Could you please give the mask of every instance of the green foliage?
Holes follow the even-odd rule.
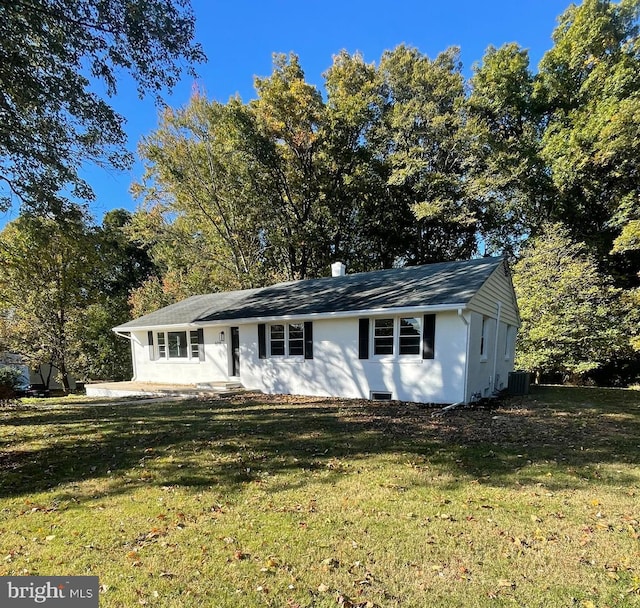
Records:
[[[584,244],[571,241],[568,229],[559,224],[547,224],[540,236],[531,240],[514,268],[513,281],[520,307],[522,325],[519,331],[516,365],[524,369],[537,372],[561,372],[569,376],[580,376],[610,361],[624,351],[626,341],[620,303],[620,294],[600,272]]]
[[[20,2],[1,5],[0,111],[6,118],[0,134],[1,180],[23,200],[27,209],[53,212],[59,224],[26,216],[2,234],[7,273],[0,279],[2,310],[0,338],[29,351],[32,362],[59,360],[61,334],[48,310],[58,310],[58,327],[64,327],[65,357],[82,377],[122,377],[127,375],[128,344],[112,335],[109,328],[128,319],[130,305],[137,316],[197,293],[257,287],[278,281],[324,276],[335,259],[344,261],[351,272],[470,257],[483,248],[519,259],[515,275],[524,322],[520,343],[520,363],[531,369],[581,375],[639,348],[640,196],[638,154],[640,143],[640,0],[586,0],[565,10],[536,74],[525,50],[515,43],[488,49],[467,83],[462,74],[458,49],[450,48],[432,59],[405,44],[384,53],[377,64],[367,64],[361,55],[340,52],[324,75],[323,91],[308,82],[297,55],[275,55],[272,74],[255,80],[256,98],[247,104],[237,97],[220,104],[197,92],[183,109],[165,109],[158,128],[139,144],[147,172],[134,190],[144,203],[133,216],[121,210],[107,214],[101,227],[91,226],[59,192],[70,184],[73,196],[90,198],[89,188],[77,176],[76,170],[86,158],[127,165],[121,118],[90,89],[82,66],[114,95],[118,70],[130,70],[143,91],[156,92],[178,81],[180,59],[194,64],[204,58],[192,41],[193,17],[187,0],[107,0],[100,3],[40,0],[39,6]]]
[[[571,223],[573,234],[596,248],[598,255],[603,258],[607,256],[619,231],[630,221],[640,219],[640,187],[636,176],[640,167],[637,151],[640,141],[640,41],[638,37],[638,17],[640,6],[639,0],[624,0],[616,4],[603,0],[585,0],[580,6],[572,5],[564,13],[554,34],[554,47],[542,58],[537,85],[538,96],[545,101],[548,119],[542,141],[542,154],[548,166],[558,193],[556,218]]]
[[[10,366],[0,365],[0,393],[5,392],[3,393],[15,392],[19,387],[22,374],[21,370]]]
[[[464,125],[464,86],[456,49],[445,52],[432,61],[415,50],[401,47],[385,55],[379,68],[365,64],[360,55],[339,54],[325,75],[327,98],[306,81],[297,56],[275,55],[272,75],[256,79],[257,99],[245,105],[237,98],[225,104],[209,102],[197,93],[185,109],[166,111],[157,131],[145,139],[139,149],[147,164],[145,179],[135,189],[144,200],[144,208],[136,214],[130,232],[148,246],[161,276],[149,281],[136,299],[136,311],[197,293],[257,286],[280,279],[299,279],[327,274],[330,262],[339,257],[354,270],[368,270],[402,264],[469,257],[476,249],[476,210],[466,193],[464,167],[468,142]]]
[[[489,249],[496,251],[517,251],[520,243],[538,232],[542,224],[552,216],[555,194],[541,155],[541,137],[544,121],[543,109],[534,96],[534,76],[530,69],[528,53],[516,44],[508,44],[498,49],[489,46],[481,65],[475,66],[471,84],[468,128],[474,137],[474,149],[469,161],[470,188],[478,198],[483,209],[482,220],[482,232]]]
[[[451,48],[431,60],[414,49],[402,45],[382,56],[379,70],[386,99],[384,110],[372,142],[377,157],[383,159],[392,200],[413,212],[412,221],[404,227],[405,250],[403,258],[410,263],[422,263],[470,257],[476,250],[478,210],[468,190],[465,167],[470,149],[470,142],[465,125],[465,93],[458,48]]]
[[[122,230],[130,221],[130,214],[119,210],[108,213],[101,228],[93,226],[78,207],[68,211],[64,221],[26,215],[7,225],[0,235],[0,263],[5,271],[0,277],[0,327],[3,349],[20,354],[33,370],[42,365],[50,365],[56,370],[65,389],[69,389],[69,374],[78,379],[97,378],[122,379],[130,376],[130,355],[128,343],[112,334],[111,327],[129,319],[128,301],[129,291],[143,281],[151,271],[151,263],[136,245],[127,241]]]
[[[42,364],[50,364],[58,370],[65,389],[69,389],[68,374],[68,362],[73,358],[68,330],[72,319],[82,317],[85,306],[91,302],[91,293],[86,288],[86,283],[97,263],[95,248],[82,212],[78,208],[73,215],[68,214],[64,222],[33,216],[22,216],[4,229],[0,237],[0,262],[5,270],[0,279],[0,307],[13,313],[7,317],[10,350],[23,356],[33,369]]]
[[[73,197],[88,200],[92,198],[91,188],[78,176],[78,167],[86,160],[109,164],[117,168],[128,167],[133,160],[125,148],[124,118],[116,113],[91,85],[90,78],[104,87],[109,98],[117,93],[117,78],[125,70],[136,80],[141,97],[146,91],[157,96],[164,87],[172,88],[178,81],[184,65],[204,61],[204,56],[199,46],[193,44],[194,20],[188,0],[33,0],[0,3],[0,108],[2,127],[0,131],[0,179],[5,185],[0,197],[0,209],[8,208],[14,195],[19,197],[25,210],[60,213],[71,204],[61,189],[68,188]]]

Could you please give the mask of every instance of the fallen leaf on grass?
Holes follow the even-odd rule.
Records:
[[[355,602],[348,597],[344,595],[338,595],[337,600],[338,605],[344,608],[376,608],[374,603],[370,601],[366,601]]]

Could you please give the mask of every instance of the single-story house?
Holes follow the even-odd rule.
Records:
[[[204,386],[210,383],[237,381],[244,387],[267,393],[374,399],[392,399],[429,403],[458,403],[489,396],[507,386],[509,372],[513,369],[515,338],[520,321],[509,270],[503,258],[487,257],[465,261],[439,263],[346,275],[343,263],[333,264],[333,277],[282,283],[263,288],[194,296],[114,328],[116,333],[130,339],[133,358],[134,381]]]

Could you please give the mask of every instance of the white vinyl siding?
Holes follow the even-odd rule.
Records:
[[[500,315],[501,321],[516,327],[520,327],[520,318],[510,277],[504,266],[501,263],[493,272],[478,291],[469,302],[468,306],[469,310],[479,313],[487,317],[496,318],[497,314],[497,303],[501,302],[501,310]]]

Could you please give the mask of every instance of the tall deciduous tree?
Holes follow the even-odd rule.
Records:
[[[342,260],[352,272],[390,267],[402,252],[401,241],[402,223],[389,202],[383,159],[377,157],[370,143],[372,131],[380,121],[384,105],[382,82],[375,65],[366,63],[360,54],[351,55],[343,51],[334,57],[333,64],[324,74],[327,98],[321,132],[322,146],[320,153],[322,162],[321,186],[329,213],[328,224],[331,258]]]
[[[495,251],[517,251],[519,244],[538,233],[542,225],[553,218],[556,197],[549,173],[541,154],[543,133],[546,120],[545,108],[534,96],[535,77],[530,69],[528,52],[513,42],[500,48],[488,47],[480,65],[475,66],[470,85],[468,129],[474,143],[469,156],[468,173],[471,188],[480,200],[483,211],[481,215],[481,232],[489,248]]]
[[[93,235],[82,213],[77,208],[73,214],[68,213],[63,222],[35,216],[23,216],[7,225],[0,235],[0,264],[4,270],[0,277],[0,308],[4,311],[3,322],[9,350],[21,354],[33,369],[47,364],[57,369],[64,388],[69,391],[69,373],[79,353],[75,347],[79,340],[78,332],[82,332],[84,309],[93,302],[92,290],[87,287],[98,261]]]
[[[73,370],[75,376],[82,378],[122,380],[131,378],[131,352],[129,342],[110,331],[114,326],[125,322],[131,318],[129,303],[130,292],[139,287],[155,273],[155,267],[144,245],[127,234],[132,221],[132,214],[124,209],[114,209],[105,214],[100,226],[90,227],[90,237],[96,246],[97,256],[89,276],[83,278],[84,287],[90,296],[90,303],[76,320],[79,325],[72,331],[76,339],[73,349],[76,353]]]
[[[134,222],[139,236],[150,243],[156,263],[169,275],[180,276],[185,283],[186,295],[214,289],[236,289],[256,286],[263,281],[264,249],[262,242],[264,205],[260,204],[259,195],[266,186],[262,168],[255,160],[255,121],[246,106],[236,99],[225,105],[209,101],[197,93],[185,108],[177,111],[166,110],[159,128],[141,143],[140,152],[146,163],[147,169],[143,183],[134,188],[144,198],[145,206],[137,215]]]
[[[0,280],[0,349],[21,354],[33,369],[49,365],[55,370],[65,388],[69,390],[69,376],[83,380],[92,378],[120,380],[131,376],[130,349],[128,343],[111,332],[111,327],[130,319],[128,300],[131,290],[140,286],[155,269],[144,248],[126,235],[125,230],[131,221],[131,214],[124,210],[113,210],[106,214],[101,226],[95,226],[78,206],[69,210],[63,219],[26,215],[7,225],[0,235],[0,264],[3,270]]]
[[[414,49],[402,45],[383,55],[379,69],[386,99],[382,120],[370,144],[384,160],[388,172],[387,183],[390,190],[390,203],[411,210],[415,216],[405,230],[405,261],[413,264],[470,257],[476,250],[477,210],[476,202],[466,186],[465,170],[469,145],[465,123],[465,92],[458,49],[451,48],[431,60]]]
[[[520,308],[522,326],[519,331],[516,364],[525,369],[541,373],[559,372],[569,376],[580,376],[610,362],[625,351],[629,343],[621,320],[622,313],[619,301],[620,293],[602,273],[585,245],[572,240],[568,229],[560,224],[547,224],[539,237],[531,239],[514,269],[513,280]]]
[[[25,210],[60,214],[70,202],[60,191],[67,189],[77,198],[89,200],[93,197],[89,185],[79,177],[78,170],[84,161],[103,163],[119,168],[128,166],[132,159],[125,148],[124,120],[91,85],[90,79],[102,84],[108,97],[115,95],[120,72],[127,71],[136,81],[141,95],[147,92],[156,95],[165,87],[171,88],[176,84],[185,66],[203,61],[204,56],[199,46],[193,43],[194,19],[188,0],[12,0],[0,2],[0,178],[4,186],[0,191],[0,209],[6,209],[17,196]]]
[[[321,154],[322,140],[321,132],[325,109],[321,94],[316,87],[306,82],[298,56],[274,55],[274,70],[268,78],[256,78],[255,85],[258,98],[249,104],[255,117],[260,140],[255,150],[257,159],[265,171],[270,188],[265,194],[268,202],[264,212],[270,227],[266,235],[268,250],[275,268],[282,268],[289,279],[302,279],[321,274],[329,261],[328,228],[331,218],[322,189],[323,170]]]
[[[572,5],[564,12],[553,35],[554,45],[541,60],[536,93],[547,104],[548,120],[543,139],[543,153],[558,192],[558,210],[571,226],[575,236],[595,247],[603,260],[608,256],[615,238],[624,230],[627,235],[640,217],[640,157],[637,153],[640,142],[640,42],[638,24],[640,0],[621,0],[618,4],[605,0],[585,0],[579,5]]]

